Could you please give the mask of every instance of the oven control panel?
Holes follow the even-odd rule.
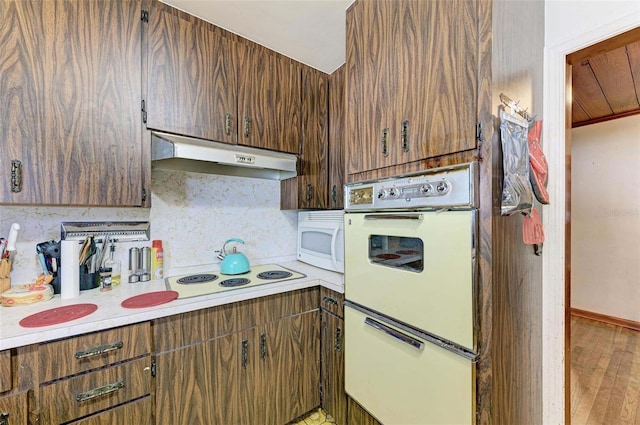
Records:
[[[394,209],[465,207],[474,207],[476,203],[475,189],[476,191],[477,167],[475,162],[461,165],[428,170],[418,174],[373,181],[361,182],[350,184],[345,187],[345,210]]]

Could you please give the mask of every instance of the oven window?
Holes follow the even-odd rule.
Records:
[[[423,271],[424,263],[424,251],[423,240],[416,238],[381,235],[370,235],[369,240],[369,250],[368,255],[369,259],[372,263],[388,267],[410,271],[418,273]]]

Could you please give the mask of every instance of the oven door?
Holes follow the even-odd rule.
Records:
[[[428,333],[475,351],[474,336],[474,318],[475,210],[401,212],[351,213],[345,214],[345,295],[346,299]]]
[[[391,322],[345,303],[345,391],[368,410],[376,419],[385,424],[404,424],[434,425],[451,424],[460,425],[473,423],[473,382],[474,364],[470,360],[430,342],[425,338],[410,333]]]

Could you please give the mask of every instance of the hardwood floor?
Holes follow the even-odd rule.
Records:
[[[578,317],[572,315],[571,324],[571,425],[597,425],[631,424],[640,425],[640,332]]]

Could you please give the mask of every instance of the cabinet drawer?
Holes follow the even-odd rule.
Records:
[[[70,421],[149,394],[151,389],[151,357],[147,356],[142,358],[115,366],[99,370],[56,382],[40,387],[41,424],[56,424]]]
[[[11,356],[11,350],[5,350],[0,352],[0,393],[10,390],[12,387],[12,379]]]
[[[60,378],[122,361],[150,353],[151,349],[150,330],[149,322],[142,323],[57,341],[41,345],[39,349],[41,361],[40,366],[41,382],[48,382]]]
[[[153,425],[152,406],[152,399],[150,395],[144,398],[103,412],[78,421],[71,422],[69,425],[119,425],[125,423],[139,425]]]
[[[320,303],[322,309],[342,318],[344,314],[343,302],[344,300],[344,295],[327,288],[321,286],[320,293]]]
[[[8,422],[7,423],[11,425],[27,425],[27,391],[15,394],[0,397],[0,423],[2,423],[3,416]]]

